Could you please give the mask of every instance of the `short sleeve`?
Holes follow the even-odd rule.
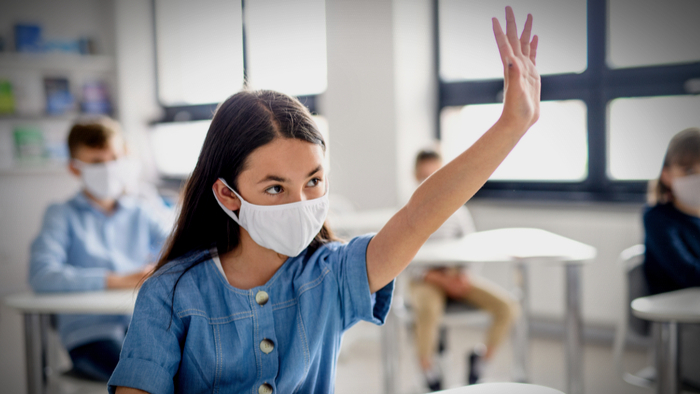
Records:
[[[390,309],[394,287],[394,280],[372,295],[370,291],[366,265],[366,258],[367,248],[374,234],[355,237],[349,243],[339,246],[330,257],[331,268],[336,276],[338,282],[341,300],[343,327],[345,331],[361,320],[367,321],[379,325],[384,323]]]
[[[129,327],[122,349],[119,362],[108,383],[109,393],[114,394],[118,386],[135,388],[146,391],[152,394],[173,393],[175,388],[173,379],[177,372],[181,358],[180,338],[184,335],[182,323],[176,314],[172,313],[172,293],[163,285],[161,277],[156,276],[148,279],[139,291],[132,320]]]

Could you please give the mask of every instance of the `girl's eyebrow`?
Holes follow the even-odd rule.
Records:
[[[288,182],[288,179],[281,177],[277,175],[267,175],[265,178],[258,182],[258,184],[270,181],[273,181],[283,183]],[[322,169],[322,165],[320,165],[317,167],[308,174],[307,177],[309,177],[320,171]]]

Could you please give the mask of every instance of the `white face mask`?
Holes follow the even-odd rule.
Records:
[[[700,208],[700,174],[694,174],[676,178],[673,181],[671,187],[674,197],[681,203],[692,208]]]
[[[235,221],[249,233],[251,237],[258,245],[286,256],[296,256],[305,250],[322,228],[329,210],[328,194],[327,189],[324,196],[316,199],[286,204],[265,206],[251,204],[247,202],[227,184],[225,180],[218,178],[241,200],[241,206],[238,215],[223,205],[214,192],[215,199],[224,211]]]
[[[128,159],[123,158],[117,160],[101,163],[93,164],[85,163],[75,159],[76,166],[81,172],[81,178],[85,189],[97,199],[115,199],[121,196],[125,191],[126,184],[130,180],[131,176],[130,170],[131,166]]]

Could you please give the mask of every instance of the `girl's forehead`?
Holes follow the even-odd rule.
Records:
[[[308,173],[310,169],[314,169],[323,164],[323,159],[324,155],[322,147],[317,144],[298,139],[278,138],[271,142],[256,149],[249,155],[244,172],[250,172],[254,174],[265,173],[261,176],[267,176],[270,172],[292,174],[298,172],[303,172]]]

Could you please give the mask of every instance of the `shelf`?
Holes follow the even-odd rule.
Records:
[[[0,53],[0,69],[40,70],[41,71],[89,71],[108,72],[115,70],[115,62],[113,56],[103,55],[87,55],[56,53],[13,53]]]

